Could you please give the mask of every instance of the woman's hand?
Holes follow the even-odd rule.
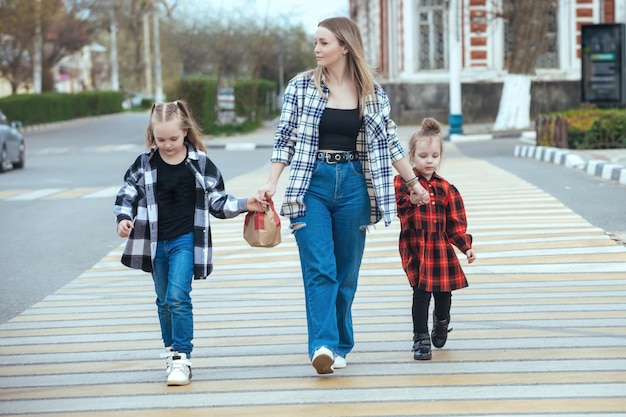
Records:
[[[270,198],[274,196],[276,192],[276,185],[269,182],[257,190],[257,196],[265,201],[267,200],[267,196],[271,197]]]

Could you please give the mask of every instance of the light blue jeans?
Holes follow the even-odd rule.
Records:
[[[353,327],[351,309],[357,286],[359,271],[365,244],[366,227],[369,223],[370,203],[360,162],[354,162],[330,164],[326,162],[316,161],[311,182],[304,199],[306,212],[304,216],[291,219],[291,224],[298,246],[305,292],[308,335],[308,352],[311,359],[315,350],[323,346],[327,347],[337,355],[345,357],[354,347]]]
[[[152,276],[155,286],[156,302],[164,347],[172,346],[174,351],[185,353],[189,358],[193,347],[192,343],[193,335],[193,321],[191,295],[194,263],[193,231],[172,239],[158,241]]]

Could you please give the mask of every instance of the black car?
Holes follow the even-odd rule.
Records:
[[[0,110],[0,173],[5,172],[13,168],[18,169],[24,168],[25,162],[25,142],[24,137],[20,131],[22,124],[18,121],[13,121],[9,122],[4,114]]]

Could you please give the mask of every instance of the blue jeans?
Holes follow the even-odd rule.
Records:
[[[370,203],[360,161],[332,164],[316,161],[310,185],[304,198],[306,212],[304,216],[291,219],[291,226],[298,246],[305,292],[308,335],[308,352],[310,358],[316,349],[325,346],[336,354],[344,357],[352,350],[354,343],[351,307],[357,287],[358,276],[364,248],[366,228],[369,223]]]
[[[155,286],[156,302],[164,347],[172,346],[174,351],[186,353],[189,358],[192,350],[193,328],[192,303],[190,294],[192,287],[194,260],[193,232],[167,240],[158,241],[152,276]]]

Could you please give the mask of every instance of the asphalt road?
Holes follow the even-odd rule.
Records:
[[[114,197],[98,198],[37,198],[14,201],[0,199],[0,228],[3,242],[0,258],[2,284],[0,322],[7,321],[80,275],[121,243],[115,232],[115,224],[112,212]],[[82,187],[97,190],[120,187],[124,172],[143,148],[147,114],[134,113],[80,121],[27,135],[27,156],[25,168],[0,175],[0,193],[15,190],[78,189]],[[608,232],[623,236],[626,228],[626,187],[558,165],[512,156],[516,140],[504,139],[483,142],[457,143],[457,148],[466,155],[485,160],[514,174],[546,191],[594,225]],[[211,148],[209,154],[220,168],[228,185],[229,179],[258,169],[268,162],[268,149],[229,151]],[[258,184],[250,184],[251,193],[266,180],[260,177]]]
[[[19,201],[7,201],[0,199],[0,228],[3,242],[0,258],[2,284],[0,322],[5,322],[63,286],[89,268],[123,241],[116,234],[113,212],[114,196],[99,198],[38,198]],[[124,173],[144,147],[144,138],[147,115],[143,113],[134,113],[81,121],[27,135],[26,169],[10,171],[0,176],[0,191],[93,188],[94,191],[121,186]],[[210,155],[220,168],[226,181],[230,178],[257,169],[265,164],[269,158],[267,150],[229,152],[211,149]],[[255,190],[260,184],[251,184],[251,193]]]
[[[531,158],[518,158],[513,156],[514,146],[523,142],[510,139],[497,139],[489,141],[460,143],[455,144],[459,150],[468,156],[485,160],[520,177],[554,196],[566,206],[584,218],[590,223],[619,238],[626,243],[626,186],[616,182],[589,175],[581,171],[559,165],[549,163]]]

